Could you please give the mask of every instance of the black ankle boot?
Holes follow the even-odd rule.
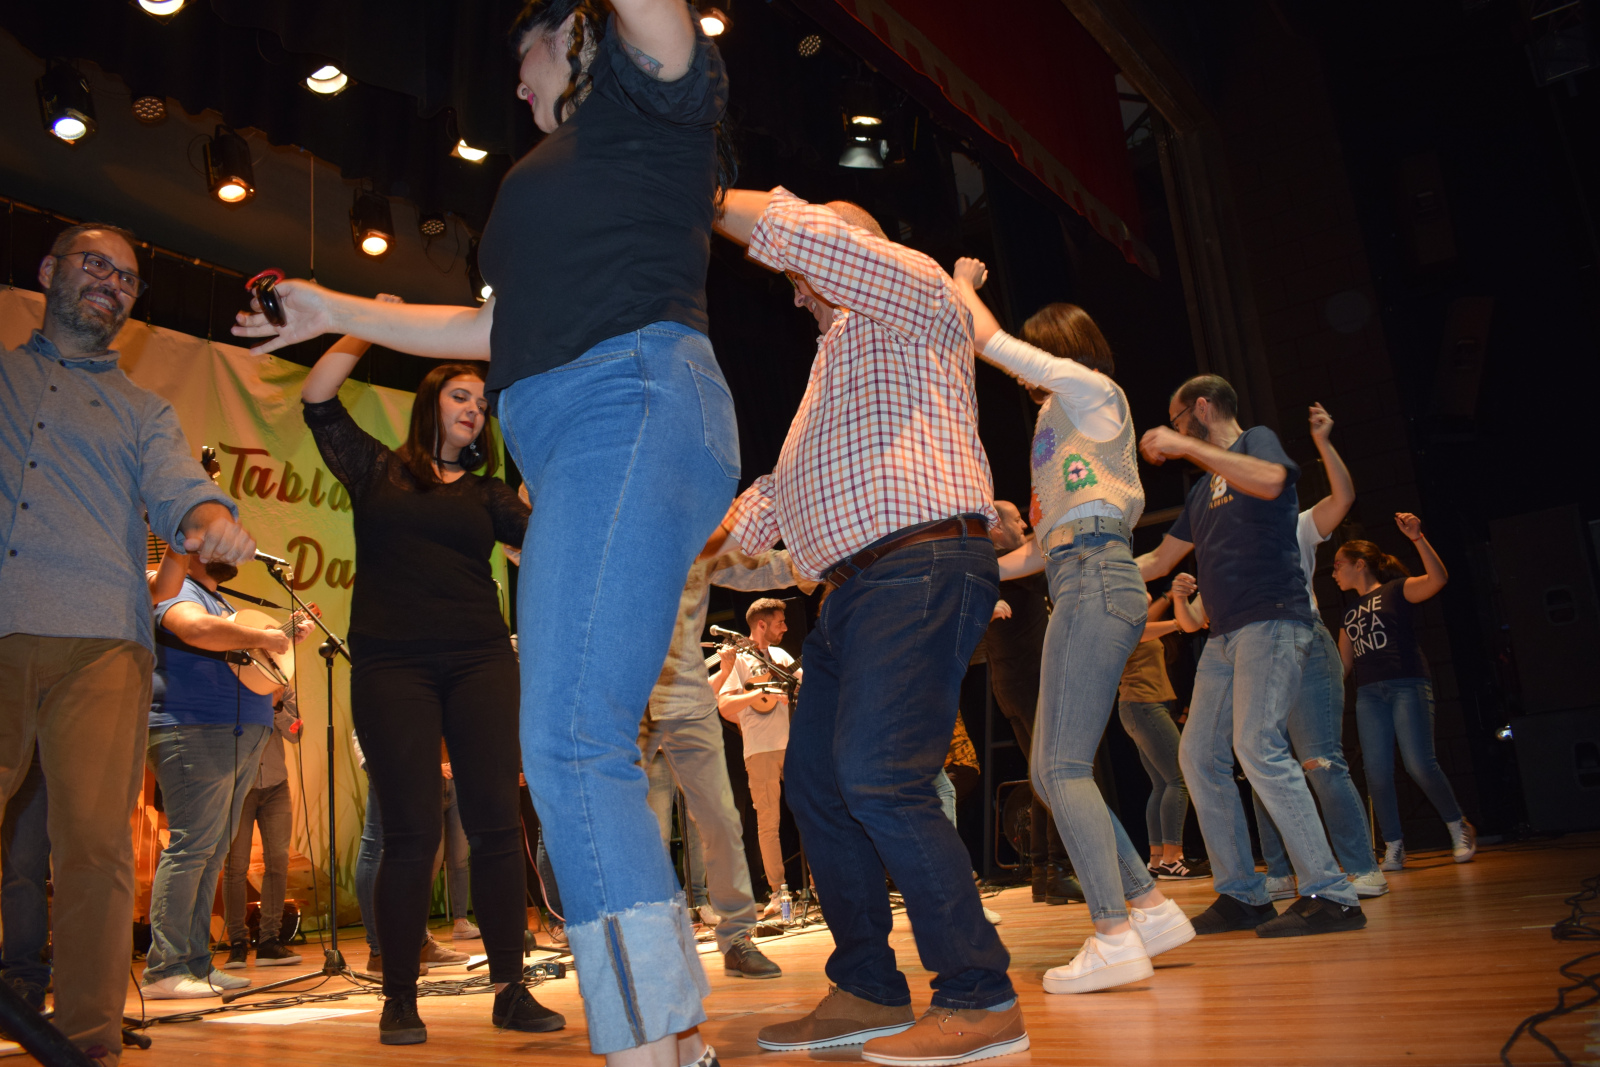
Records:
[[[1060,905],[1085,902],[1086,898],[1078,881],[1070,870],[1060,863],[1049,864],[1045,898],[1046,903],[1052,905]]]
[[[1045,902],[1047,895],[1047,889],[1049,878],[1049,867],[1042,863],[1035,863],[1031,869],[1032,902],[1037,903]]]
[[[389,997],[385,1000],[380,1023],[380,1043],[398,1045],[424,1043],[427,1038],[426,1028],[417,1011],[415,992],[409,994]]]
[[[521,982],[511,984],[495,995],[492,1010],[492,1024],[498,1028],[528,1032],[545,1032],[562,1029],[566,1023],[563,1016],[540,1004]]]

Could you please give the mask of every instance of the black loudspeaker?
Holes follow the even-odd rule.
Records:
[[[1600,707],[1514,718],[1511,727],[1530,824],[1541,832],[1576,832],[1600,828]]]
[[[1489,527],[1499,600],[1510,635],[1520,690],[1520,710],[1525,715],[1600,706],[1600,659],[1594,652],[1600,645],[1600,618],[1584,531],[1576,505],[1494,520]]]

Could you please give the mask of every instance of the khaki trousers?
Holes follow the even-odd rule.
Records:
[[[786,880],[780,836],[780,805],[785,749],[748,754],[745,759],[750,791],[758,822],[758,836],[765,875],[769,884],[769,895],[776,895]]]
[[[137,643],[117,639],[67,638],[12,634],[0,638],[0,811],[25,778],[37,742],[48,798],[48,824],[54,875],[54,953],[55,1025],[75,1044],[110,1067],[121,1059],[121,1024],[131,963],[134,878],[130,817],[142,781],[151,687],[153,653]]]

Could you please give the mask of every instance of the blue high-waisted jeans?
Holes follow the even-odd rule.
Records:
[[[1126,901],[1149,893],[1153,884],[1147,868],[1116,816],[1110,811],[1093,778],[1094,758],[1115,703],[1120,677],[1145,625],[1147,601],[1143,582],[1126,540],[1107,534],[1090,534],[1049,550],[1045,567],[1054,606],[1045,636],[1039,702],[1030,768],[1035,791],[1049,806],[1086,897],[1092,921],[1127,917]]]
[[[1438,761],[1434,743],[1434,704],[1430,681],[1425,678],[1408,678],[1372,683],[1358,687],[1356,695],[1356,715],[1368,787],[1384,841],[1402,841],[1403,831],[1394,785],[1394,751],[1397,741],[1406,771],[1447,823],[1463,818],[1455,794]]]
[[[941,807],[934,780],[943,769],[956,719],[961,682],[998,598],[998,567],[990,541],[962,535],[901,548],[872,564],[829,595],[804,645],[805,677],[792,718],[784,772],[791,804],[835,945],[825,967],[829,981],[851,994],[882,1005],[906,1005],[912,997],[889,940],[893,920],[884,873],[886,869],[904,898],[922,965],[934,975],[932,1004],[943,1008],[990,1008],[1016,996],[1008,976],[1009,954],[982,912],[969,854]]]
[[[1181,845],[1190,799],[1178,762],[1181,734],[1165,703],[1118,701],[1118,712],[1123,727],[1138,749],[1141,762],[1152,785],[1145,812],[1148,847],[1153,858],[1163,845]]]
[[[1330,843],[1347,876],[1355,877],[1378,870],[1364,806],[1352,781],[1342,748],[1344,701],[1343,670],[1336,643],[1321,621],[1313,624],[1311,642],[1298,694],[1289,713],[1288,731],[1293,750],[1320,804]],[[1262,849],[1270,877],[1287,877],[1292,870],[1276,826],[1258,795],[1253,796]]]
[[[579,974],[593,1053],[623,1051],[690,1028],[706,1019],[700,1001],[709,991],[683,898],[647,800],[647,778],[639,764],[638,729],[669,644],[688,568],[730,504],[740,470],[733,403],[706,337],[679,324],[662,322],[600,342],[574,362],[517,381],[498,397],[503,436],[527,484],[532,504],[518,586],[521,675],[521,741],[526,775],[561,889],[568,934]]]

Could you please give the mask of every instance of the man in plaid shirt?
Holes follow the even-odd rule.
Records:
[[[799,570],[828,584],[830,591],[803,650],[807,677],[793,715],[784,776],[835,947],[826,968],[833,988],[810,1016],[762,1029],[758,1041],[767,1049],[791,1050],[863,1043],[869,1062],[954,1064],[1028,1048],[1028,1040],[1007,970],[1010,956],[983,914],[965,847],[940,807],[934,786],[954,728],[961,678],[998,598],[998,570],[986,527],[996,520],[989,466],[977,433],[971,319],[947,274],[925,255],[888,241],[869,214],[853,204],[811,205],[780,188],[768,193],[731,190],[719,230],[748,247],[753,260],[785,273],[823,331],[807,388],[773,473],[760,477],[735,503],[723,525],[747,553],[760,553],[782,538]],[[915,1023],[908,984],[887,941],[892,922],[884,867],[905,899],[923,966],[935,974],[933,1007]]]

